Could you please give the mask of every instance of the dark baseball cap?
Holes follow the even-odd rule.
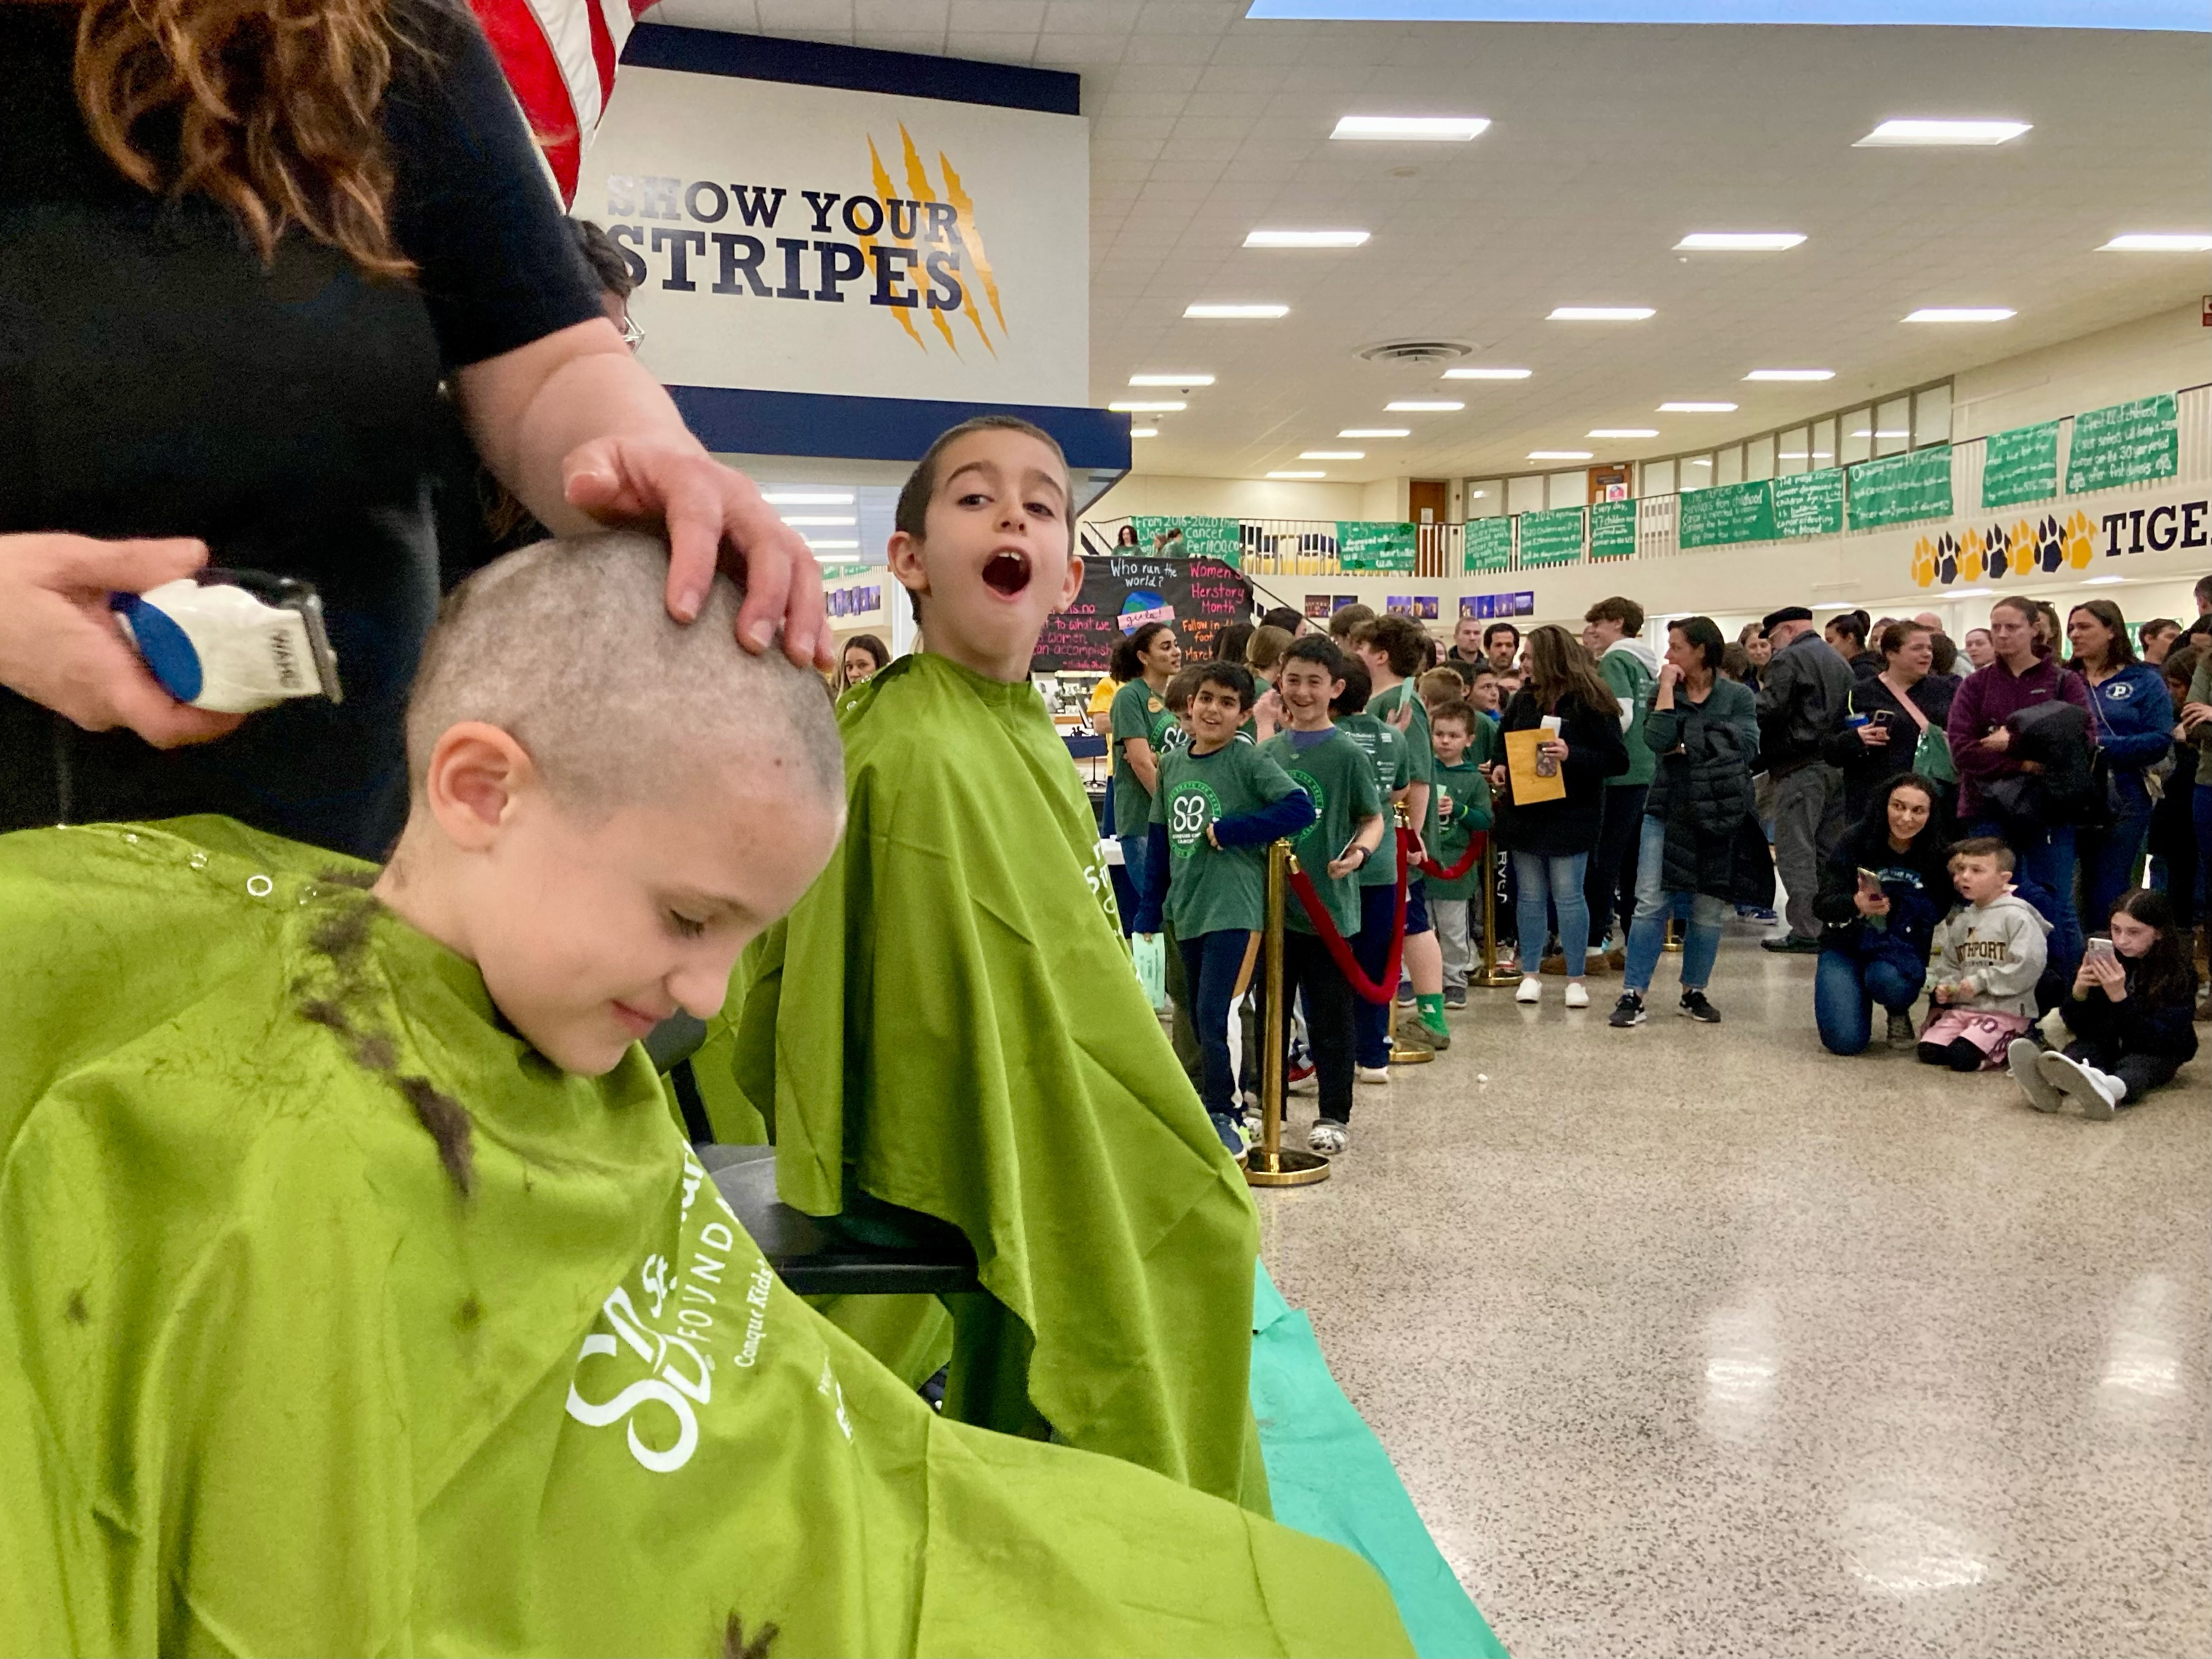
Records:
[[[1787,621],[1813,621],[1813,612],[1808,608],[1802,606],[1786,606],[1768,614],[1761,623],[1762,636],[1770,636],[1776,627]]]

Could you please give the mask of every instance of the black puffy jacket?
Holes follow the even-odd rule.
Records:
[[[1658,709],[1656,690],[1644,726],[1644,739],[1656,757],[1656,769],[1644,811],[1667,823],[1662,877],[1665,891],[1701,893],[1746,903],[1764,903],[1772,896],[1772,869],[1756,826],[1752,775],[1759,758],[1759,732],[1753,694],[1745,686],[1717,678],[1701,703],[1689,703],[1677,685],[1674,708]],[[1758,845],[1756,860],[1750,857],[1741,833],[1748,823]]]

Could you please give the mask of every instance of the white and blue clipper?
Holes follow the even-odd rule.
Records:
[[[111,594],[110,607],[154,676],[179,702],[222,713],[250,714],[294,698],[322,696],[335,703],[343,701],[337,665],[325,628],[319,596],[311,583],[259,573],[211,569],[137,593]]]

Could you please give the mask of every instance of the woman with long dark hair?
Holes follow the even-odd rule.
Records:
[[[1121,686],[1113,697],[1109,718],[1113,779],[1112,805],[1114,829],[1122,852],[1124,869],[1136,895],[1148,891],[1146,862],[1153,789],[1157,787],[1158,758],[1167,734],[1179,728],[1164,698],[1167,684],[1182,664],[1180,643],[1172,626],[1158,621],[1143,623],[1115,643],[1109,672]]]
[[[2093,732],[2111,781],[2110,820],[2084,826],[2080,839],[2084,914],[2093,918],[2108,915],[2120,895],[2136,884],[2143,860],[2153,805],[2145,775],[2171,751],[2176,712],[2160,670],[2137,660],[2130,630],[2117,604],[2097,599],[2074,606],[2066,618],[2072,668],[2088,688]]]
[[[0,827],[220,811],[280,834],[374,858],[386,851],[405,816],[404,703],[438,599],[434,499],[456,409],[488,468],[550,529],[568,534],[616,522],[665,529],[674,545],[665,603],[680,620],[695,615],[719,558],[746,576],[739,631],[757,649],[781,623],[787,652],[827,672],[835,663],[815,560],[749,482],[711,458],[610,320],[490,49],[465,8],[422,0],[87,0],[82,4],[0,3],[0,295],[13,305],[0,383],[0,423],[11,463],[0,476]],[[117,629],[107,599],[188,577],[215,562],[310,582],[319,591],[344,699],[302,698],[242,718],[179,702],[147,672]]]
[[[1722,1018],[1705,995],[1729,904],[1771,904],[1773,868],[1756,820],[1752,772],[1759,748],[1755,693],[1718,675],[1726,644],[1712,619],[1698,615],[1669,624],[1668,647],[1650,698],[1643,738],[1657,759],[1640,830],[1635,914],[1627,934],[1623,989],[1608,1024],[1624,1029],[1644,1023],[1644,1002],[1663,945],[1667,921],[1686,899],[1691,914],[1681,954],[1680,1013],[1701,1023],[1717,1024]]]
[[[1816,1025],[1823,1047],[1841,1056],[1863,1053],[1872,1041],[1872,1007],[1878,1002],[1887,1013],[1887,1047],[1909,1052],[1917,1043],[1911,1011],[1923,988],[1933,930],[1954,901],[1948,870],[1949,842],[1940,805],[1944,791],[1933,781],[1909,770],[1892,775],[1878,787],[1825,867],[1814,908],[1824,927],[1814,991]]]
[[[1849,720],[1822,743],[1822,757],[1843,773],[1846,823],[1862,821],[1882,785],[1893,775],[1915,769],[1917,755],[1932,730],[1940,744],[1956,688],[1954,684],[1934,673],[1934,631],[1914,622],[1895,622],[1880,635],[1881,668],[1857,678],[1850,696]],[[1946,752],[1936,776],[1939,781],[1955,781],[1955,772],[1946,781],[1940,774],[1952,769]]]
[[[2062,1051],[2042,1051],[2028,1038],[2014,1039],[2008,1052],[2008,1069],[2038,1110],[2055,1111],[2070,1098],[2091,1118],[2110,1120],[2119,1107],[2137,1104],[2146,1093],[2170,1080],[2196,1054],[2197,1043],[2192,1023],[2197,975],[2166,896],[2139,887],[2122,895],[2109,914],[2109,935],[2085,954],[2060,1012],[2073,1038]]]
[[[872,634],[856,634],[845,643],[841,658],[841,690],[868,680],[888,666],[890,659],[889,649],[882,641]]]
[[[1522,975],[1516,1001],[1538,1002],[1547,902],[1557,911],[1559,935],[1568,975],[1565,1001],[1570,1009],[1589,1006],[1583,975],[1590,921],[1583,891],[1588,859],[1600,835],[1604,780],[1629,769],[1618,702],[1579,640],[1560,627],[1546,624],[1527,635],[1528,679],[1507,706],[1500,720],[1503,733],[1543,728],[1547,733],[1538,753],[1563,775],[1566,793],[1561,798],[1525,804],[1512,801],[1510,770],[1501,762],[1491,769],[1491,781],[1502,793],[1496,814],[1498,845],[1510,854],[1515,878]]]

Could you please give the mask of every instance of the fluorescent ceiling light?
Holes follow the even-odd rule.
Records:
[[[1348,439],[1381,439],[1402,438],[1410,435],[1410,428],[1369,428],[1340,429],[1339,437]]]
[[[1947,591],[1945,597],[1951,598],[1976,597],[1985,596],[1996,590],[1985,586],[1954,589]]]
[[[2122,576],[2109,575],[2086,579],[2083,585],[2113,585],[2126,582],[2129,579]]]
[[[1832,459],[1832,452],[1781,452],[1780,459]]]
[[[1243,14],[1249,20],[1451,22],[1488,22],[1987,27],[2206,31],[2207,13],[2200,0],[1252,0]]]
[[[1668,401],[1658,405],[1658,412],[1683,413],[1720,413],[1735,412],[1739,406],[1734,402],[1713,401]]]
[[[1346,248],[1361,246],[1370,238],[1366,230],[1313,230],[1255,229],[1248,233],[1243,246],[1257,248]]]
[[[1286,315],[1289,308],[1286,305],[1267,303],[1194,303],[1187,306],[1183,316],[1189,319],[1278,319]]]
[[[1152,427],[1133,427],[1128,435],[1133,439],[1148,439],[1159,436],[1159,428]]]
[[[1849,435],[1855,438],[1865,438],[1871,437],[1887,439],[1910,437],[1909,432],[1902,429],[1855,429]]]
[[[1316,470],[1309,471],[1284,470],[1269,471],[1265,475],[1267,478],[1276,480],[1316,480],[1326,478],[1326,471]]]
[[[1547,315],[1547,320],[1609,321],[1646,320],[1656,313],[1653,308],[1637,307],[1589,307],[1563,306],[1554,307]]]
[[[1468,492],[1468,499],[1484,499],[1486,495],[1486,491],[1478,489]]]
[[[1212,386],[1216,379],[1212,374],[1139,374],[1131,375],[1127,383],[1132,386],[1157,387],[1200,387]]]
[[[793,526],[830,526],[842,527],[855,526],[856,519],[853,516],[788,514],[783,516],[783,522]]]
[[[1991,146],[2012,140],[2031,130],[2031,124],[2008,121],[1905,118],[1885,120],[1852,147]]]
[[[854,495],[849,491],[803,491],[782,490],[765,493],[762,498],[769,504],[779,506],[848,506],[854,503]]]
[[[1743,377],[1747,382],[1810,382],[1825,381],[1834,378],[1834,371],[1824,369],[1754,369]]]
[[[2180,252],[2198,252],[2212,251],[2212,235],[2197,233],[2173,234],[2161,233],[2130,233],[2115,236],[2101,246],[2099,251],[2124,251]]]
[[[1354,460],[1364,459],[1364,451],[1340,450],[1312,450],[1300,453],[1298,459],[1304,460]]]
[[[1527,368],[1458,368],[1446,370],[1442,377],[1446,380],[1516,380],[1529,378],[1533,371]]]
[[[1997,322],[2011,319],[2017,313],[2009,307],[1922,307],[1907,315],[1903,320],[1909,322],[1932,323],[1979,323]]]
[[[1549,450],[1539,450],[1528,453],[1527,459],[1534,460],[1586,460],[1593,459],[1592,452],[1583,451]]]
[[[1595,439],[1648,439],[1659,435],[1656,428],[1593,428],[1586,435]]]
[[[1686,235],[1674,246],[1680,251],[1782,251],[1799,246],[1808,239],[1802,234],[1774,232],[1695,232]]]
[[[1329,136],[1334,139],[1441,142],[1468,142],[1480,134],[1492,124],[1486,117],[1427,117],[1373,115],[1347,115],[1340,117]]]
[[[1182,412],[1188,406],[1185,402],[1176,400],[1119,400],[1109,403],[1108,408],[1113,412],[1139,413]]]
[[[808,545],[812,550],[857,550],[859,544],[857,540],[845,539],[809,539]]]
[[[1399,399],[1386,403],[1386,412],[1450,412],[1462,410],[1466,407],[1462,401],[1425,399]]]
[[[1711,458],[1694,458],[1685,460],[1682,464],[1686,466],[1710,467],[1713,465]]]

